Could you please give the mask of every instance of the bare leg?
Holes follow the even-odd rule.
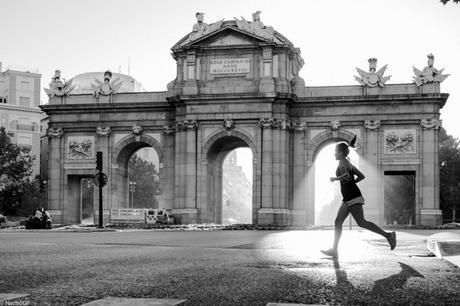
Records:
[[[341,238],[342,232],[342,225],[345,220],[350,212],[349,208],[346,204],[342,204],[339,209],[335,220],[335,228],[334,237],[333,250],[337,251],[340,238]]]
[[[353,217],[359,226],[366,229],[378,234],[379,234],[388,239],[390,235],[390,233],[386,232],[379,227],[375,224],[364,219],[363,208],[361,204],[356,204],[350,207],[349,208],[349,212],[350,211]]]

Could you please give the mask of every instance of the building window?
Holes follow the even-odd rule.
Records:
[[[30,107],[30,98],[28,97],[24,97],[20,96],[19,99],[19,105],[25,107]]]
[[[7,97],[0,97],[0,103],[7,103]]]

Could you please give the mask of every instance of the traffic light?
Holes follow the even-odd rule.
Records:
[[[101,170],[101,172],[103,168],[102,155],[103,157],[103,152],[99,151],[96,154],[96,168],[97,170]]]

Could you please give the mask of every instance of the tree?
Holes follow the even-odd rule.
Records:
[[[157,196],[160,192],[159,185],[158,172],[154,164],[141,158],[134,154],[130,159],[128,163],[128,168],[129,180],[136,183],[135,190],[133,196],[134,202],[134,206],[138,208],[158,208],[158,204]],[[129,200],[131,202],[131,195]]]
[[[441,128],[439,135],[440,147],[439,153],[440,171],[440,202],[444,220],[452,220],[459,219],[460,211],[460,141],[447,133],[444,128]]]
[[[16,214],[22,212],[21,205],[25,203],[23,200],[26,196],[29,197],[34,195],[35,189],[39,194],[39,184],[31,180],[33,157],[28,148],[22,148],[15,144],[11,140],[12,133],[7,133],[4,127],[0,127],[0,209],[6,214]]]
[[[451,0],[441,0],[439,1],[443,3],[443,5],[445,5]],[[453,0],[453,3],[454,1],[457,5],[460,1],[460,0]]]

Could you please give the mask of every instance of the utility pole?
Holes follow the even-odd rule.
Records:
[[[98,184],[99,192],[99,228],[103,228],[103,196],[102,191],[104,183],[103,180],[103,171],[102,173],[103,164],[102,159],[103,161],[103,152],[99,151],[98,151],[96,155],[96,168],[99,172],[98,173],[99,186]]]

